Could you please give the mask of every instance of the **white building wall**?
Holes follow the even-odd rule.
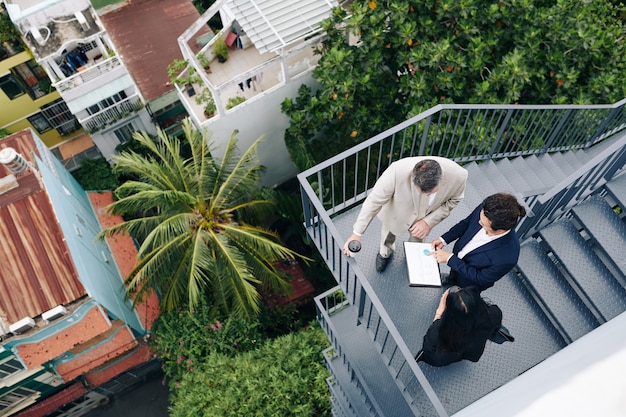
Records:
[[[258,152],[260,163],[265,166],[266,170],[262,178],[262,185],[267,186],[278,185],[296,176],[298,172],[290,158],[285,145],[284,138],[285,131],[289,126],[289,118],[281,112],[281,104],[284,99],[297,97],[299,87],[303,84],[312,85],[316,83],[310,73],[274,91],[265,93],[257,99],[246,102],[239,106],[231,113],[221,117],[208,125],[207,131],[213,142],[218,148],[213,152],[214,156],[221,157],[224,151],[224,147],[233,131],[238,130],[238,146],[240,152],[244,152],[259,136],[264,136],[263,142],[259,145]]]

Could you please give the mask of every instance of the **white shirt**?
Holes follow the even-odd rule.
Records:
[[[462,249],[457,255],[458,258],[463,259],[467,254],[475,249],[488,243],[504,236],[510,232],[510,230],[500,234],[491,236],[487,235],[486,230],[482,227]]]
[[[429,195],[428,207],[430,208],[430,207],[433,203],[435,199],[436,195],[436,192],[433,193]]]

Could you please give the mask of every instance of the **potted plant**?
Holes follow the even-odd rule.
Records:
[[[246,101],[246,98],[242,96],[236,96],[228,99],[227,103],[225,107],[227,110],[232,108]]]
[[[221,37],[217,37],[213,45],[213,50],[219,62],[222,63],[226,61],[228,57],[228,48],[223,38]]]
[[[210,118],[211,117],[215,114],[216,110],[216,106],[214,102],[212,100],[211,102],[207,103],[204,108],[204,114],[206,118]]]
[[[210,118],[215,114],[216,110],[216,105],[214,101],[213,97],[211,93],[208,89],[204,88],[196,97],[196,103],[199,105],[203,105],[203,109],[205,117]]]
[[[208,58],[204,53],[201,53],[197,56],[200,64],[203,68],[207,74],[211,73],[210,64],[210,62]]]

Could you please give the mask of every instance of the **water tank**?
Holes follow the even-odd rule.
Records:
[[[25,172],[29,168],[28,163],[23,157],[12,148],[8,147],[0,150],[0,162],[4,165],[15,175],[19,175]]]

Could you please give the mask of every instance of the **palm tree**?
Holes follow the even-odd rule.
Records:
[[[110,212],[125,215],[131,214],[135,217],[102,232],[101,237],[126,231],[132,236],[141,240],[137,264],[126,280],[128,293],[137,303],[148,290],[155,289],[160,297],[162,310],[169,311],[185,305],[193,308],[203,296],[223,312],[241,316],[249,316],[259,311],[260,288],[287,289],[288,285],[281,272],[273,266],[276,261],[299,255],[281,244],[275,234],[261,227],[246,224],[243,220],[245,212],[262,210],[272,204],[269,200],[253,199],[252,194],[258,187],[258,180],[262,167],[256,163],[256,149],[261,137],[239,158],[237,154],[236,131],[230,137],[221,161],[211,156],[207,138],[186,120],[182,127],[189,144],[191,157],[185,158],[181,153],[181,142],[159,130],[158,138],[152,138],[142,132],[135,133],[134,139],[150,150],[152,155],[141,155],[133,151],[123,152],[114,158],[116,172],[133,178],[116,189],[117,200],[108,207]]]

